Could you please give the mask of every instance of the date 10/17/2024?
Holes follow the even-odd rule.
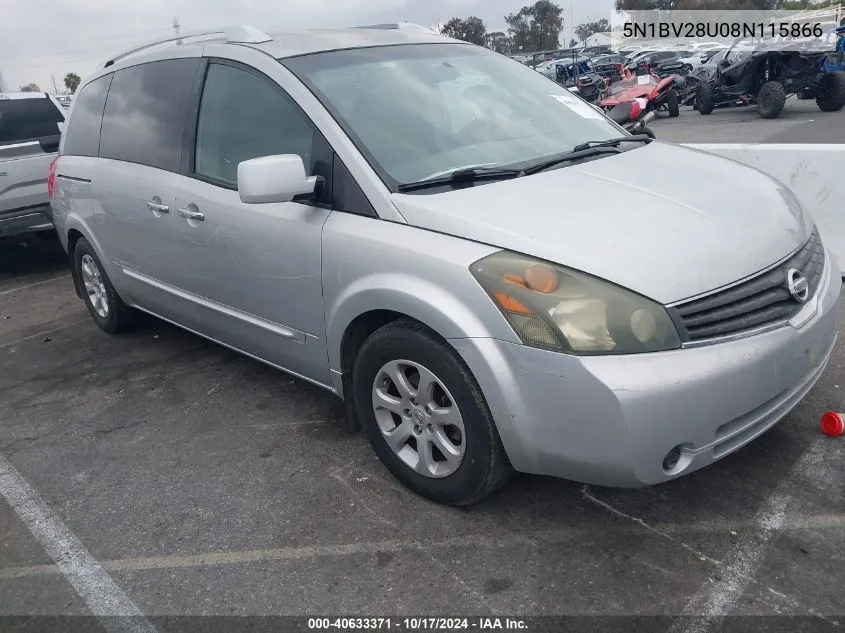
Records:
[[[471,630],[478,631],[517,630],[528,631],[528,624],[523,620],[518,618],[500,617],[483,617],[473,618],[459,617],[455,618],[439,617],[406,617],[400,618],[378,617],[353,617],[349,618],[339,617],[324,617],[322,618],[309,618],[307,624],[309,630],[382,630],[427,631]]]

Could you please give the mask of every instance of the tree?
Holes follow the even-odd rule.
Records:
[[[41,91],[38,85],[34,83],[30,83],[25,85],[20,86],[20,92],[39,92]]]
[[[512,44],[509,37],[504,32],[496,31],[487,34],[485,42],[486,47],[496,52],[507,55],[512,53]]]
[[[511,14],[505,17],[508,27],[508,32],[515,48],[523,47],[525,51],[536,50],[551,50],[559,47],[559,37],[564,25],[561,8],[550,0],[537,0],[534,4],[522,7],[517,14]]]
[[[570,39],[569,44],[569,48],[575,48],[578,42],[574,39]]]
[[[596,33],[604,33],[610,30],[609,20],[605,19],[584,23],[579,25],[574,29],[575,33],[582,42],[587,40],[592,35]]]
[[[508,31],[512,44],[514,50],[528,52],[536,50],[538,48],[532,38],[531,27],[527,16],[523,13],[524,9],[516,14],[510,14],[504,18],[508,25]]]
[[[537,42],[541,49],[545,50],[558,48],[560,34],[563,29],[563,24],[562,9],[556,4],[548,0],[538,0],[530,9],[532,25],[532,31]]]
[[[451,19],[442,26],[441,33],[446,36],[476,44],[481,46],[485,46],[485,38],[487,34],[486,27],[481,19],[475,16],[471,16],[464,20],[456,17]]]
[[[79,75],[71,72],[65,75],[64,80],[64,84],[67,89],[73,94],[79,86],[81,79]]]

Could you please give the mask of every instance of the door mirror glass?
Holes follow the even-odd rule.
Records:
[[[299,155],[290,154],[259,157],[240,162],[237,169],[237,179],[239,196],[243,203],[250,204],[289,202],[300,196],[311,196],[315,193],[318,177],[307,177],[303,161]]]

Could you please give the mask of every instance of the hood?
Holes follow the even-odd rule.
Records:
[[[705,152],[657,142],[597,160],[521,178],[433,194],[392,194],[393,203],[411,225],[530,255],[606,279],[667,305],[730,284],[768,267],[790,254],[808,237],[813,225],[790,190],[760,171]]]

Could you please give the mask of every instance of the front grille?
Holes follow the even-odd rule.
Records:
[[[803,304],[792,296],[788,286],[787,275],[791,269],[797,270],[808,281],[809,291],[807,301],[814,296],[819,287],[824,267],[824,251],[818,231],[814,231],[803,247],[788,259],[775,267],[725,290],[680,304],[670,309],[683,342],[695,342],[738,334],[788,320],[801,310]]]

